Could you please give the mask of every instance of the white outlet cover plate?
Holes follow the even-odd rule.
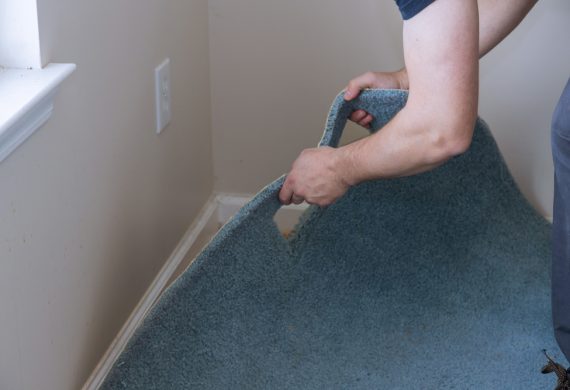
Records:
[[[170,59],[167,58],[164,62],[159,65],[155,70],[155,79],[156,123],[156,130],[157,134],[162,132],[171,121],[171,91],[170,68]]]

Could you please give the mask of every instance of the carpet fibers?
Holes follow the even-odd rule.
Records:
[[[277,196],[283,177],[267,186],[229,222],[158,301],[115,364],[102,389],[512,389],[552,389],[557,379],[539,372],[546,361],[541,349],[546,349],[556,358],[560,357],[551,328],[550,297],[550,225],[535,212],[518,190],[484,121],[478,120],[470,150],[431,172],[406,178],[372,181],[351,188],[343,198],[327,208],[310,207],[289,240],[282,237],[272,218],[280,206]],[[394,90],[367,90],[355,101],[345,102],[340,94],[331,107],[321,145],[337,146],[348,115],[356,108],[364,108],[376,117],[372,128],[379,129],[405,105],[406,92]]]

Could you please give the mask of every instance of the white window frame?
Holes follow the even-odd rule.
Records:
[[[52,113],[54,104],[54,99],[60,85],[75,69],[75,64],[52,64],[42,67],[40,47],[40,40],[36,0],[0,0],[0,163],[48,120]]]
[[[24,68],[41,69],[40,44],[36,0],[0,0],[0,66],[7,68]]]

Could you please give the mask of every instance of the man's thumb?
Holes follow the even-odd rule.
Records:
[[[344,93],[344,99],[348,101],[348,100],[352,100],[354,98],[359,94],[360,90],[358,88],[349,85],[346,89]]]
[[[359,94],[362,89],[369,88],[374,82],[375,76],[373,72],[368,72],[362,75],[361,75],[350,81],[346,89],[344,96],[346,100],[350,100],[354,98],[359,95]]]

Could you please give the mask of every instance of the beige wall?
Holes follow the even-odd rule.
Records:
[[[109,1],[44,0],[39,2],[43,62],[75,62],[79,67],[63,85],[51,120],[0,166],[0,389],[41,389],[52,390],[77,389],[82,385],[211,192],[212,182],[207,24],[207,0],[167,1],[159,0]],[[153,69],[168,55],[172,59],[173,123],[160,137],[154,131]]]
[[[217,191],[255,193],[269,181],[288,170],[292,161],[302,149],[316,145],[320,136],[330,101],[349,79],[367,70],[394,70],[403,64],[401,45],[401,21],[393,1],[359,0],[348,2],[339,0],[287,1],[241,0],[210,0],[210,55],[211,60],[214,160]],[[549,215],[552,199],[552,170],[549,143],[549,124],[554,105],[569,74],[570,56],[567,39],[570,35],[570,3],[566,0],[549,0],[541,2],[517,31],[483,61],[481,71],[481,114],[492,126],[508,163],[525,194],[542,213]]]
[[[550,124],[555,105],[570,75],[570,53],[568,39],[570,35],[570,2],[566,0],[547,0],[539,2],[516,31],[483,59],[481,63],[480,115],[487,121],[493,130],[499,145],[511,170],[523,192],[531,202],[542,214],[550,217],[552,213],[553,181],[552,159],[550,145]]]
[[[339,90],[343,88],[351,77],[374,67],[381,69],[397,69],[403,62],[401,50],[401,22],[393,1],[361,0],[348,2],[343,0],[283,1],[251,0],[210,0],[210,46],[212,93],[214,160],[217,191],[254,193],[274,178],[288,170],[294,158],[303,148],[315,146],[319,140],[330,103]]]

